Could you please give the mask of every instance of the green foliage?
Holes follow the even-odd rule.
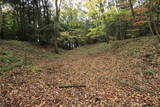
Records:
[[[50,24],[48,25],[47,25],[43,27],[36,30],[36,32],[35,39],[39,41],[39,43],[43,45],[47,44],[51,44],[52,39],[54,34],[53,26],[54,25]]]
[[[3,35],[5,39],[16,39],[17,37],[17,33],[16,33],[18,30],[18,26],[16,22],[15,24],[15,19],[12,17],[14,17],[12,11],[8,11],[4,13],[3,12],[4,21],[3,22],[3,26],[2,26],[4,34]]]
[[[86,35],[88,39],[88,41],[86,42],[92,43],[101,42],[105,42],[106,40],[106,35],[104,31],[103,30],[105,26],[103,25],[101,25],[95,28],[90,28],[89,30],[90,32]]]
[[[160,30],[158,22],[160,21],[160,17],[158,16],[159,12],[159,4],[158,0],[151,1],[152,5],[151,6],[147,0],[143,6],[138,6],[134,8],[135,21],[132,15],[129,2],[122,0],[118,0],[110,1],[106,2],[106,0],[87,0],[82,3],[76,2],[71,3],[65,0],[62,4],[59,20],[59,25],[54,28],[55,21],[53,16],[56,16],[56,12],[52,14],[51,10],[51,5],[47,5],[51,2],[47,0],[46,3],[40,0],[36,1],[32,0],[24,0],[24,4],[19,1],[8,0],[3,3],[7,3],[6,7],[9,7],[3,13],[3,32],[0,33],[4,35],[2,39],[9,39],[24,40],[28,41],[37,42],[42,45],[54,44],[57,38],[55,40],[56,34],[57,36],[55,28],[59,28],[60,34],[58,32],[58,46],[65,49],[72,49],[78,47],[82,45],[100,42],[109,42],[109,39],[114,40],[116,39],[121,40],[143,36],[147,36],[150,32],[148,23],[150,23],[153,28],[153,33],[156,33],[153,22],[155,22],[158,30]],[[137,0],[132,0],[133,5]],[[153,16],[153,19],[150,17]]]
[[[62,12],[61,13],[62,15],[61,20],[63,27],[67,28],[69,30],[83,27],[83,22],[77,18],[82,17],[80,16],[79,15],[79,11],[77,9],[70,7],[67,5],[66,4],[63,8]]]
[[[86,40],[86,39],[82,34],[81,36],[82,33],[75,29],[76,30],[72,30],[69,34],[69,32],[63,32],[61,33],[61,37],[58,38],[58,40],[59,46],[65,49],[71,49],[76,48],[80,46],[85,44]]]
[[[0,50],[0,75],[1,75],[5,72],[10,70],[15,67],[19,67],[23,65],[23,61],[18,58],[17,59],[14,55],[13,56],[11,52],[3,50]]]

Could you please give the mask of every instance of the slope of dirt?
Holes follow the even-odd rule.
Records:
[[[99,44],[82,47],[68,52],[55,60],[46,60],[42,59],[36,66],[24,67],[19,68],[15,69],[7,75],[0,78],[0,105],[3,107],[58,107],[56,106],[65,107],[156,107],[160,106],[160,57],[159,50],[154,46],[158,47],[155,41],[155,37],[146,37],[144,38],[134,39],[122,41],[115,42],[109,45],[105,44]],[[59,88],[59,86],[65,86],[68,85],[84,85],[87,87],[71,88]]]

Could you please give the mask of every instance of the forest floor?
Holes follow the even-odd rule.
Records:
[[[22,45],[22,42],[12,41],[0,41],[0,64],[6,66],[1,66],[1,71],[8,73],[1,73],[0,82],[0,107],[70,107],[159,107],[160,105],[160,53],[158,49],[158,46],[154,37],[141,37],[143,38],[132,39],[121,41],[116,41],[109,44],[103,43],[92,45],[85,46],[69,51],[61,51],[61,55],[55,55],[50,48],[41,48],[29,43],[25,43],[25,45]],[[86,87],[60,88],[60,86],[69,86],[71,85],[77,86],[79,85],[83,85]],[[27,59],[27,66],[22,65],[24,53],[26,53]],[[9,72],[6,71],[13,70]],[[7,59],[7,61],[3,60]]]

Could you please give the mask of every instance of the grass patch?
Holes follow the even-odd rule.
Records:
[[[32,70],[40,71],[44,69],[43,68],[39,68],[37,65],[42,62],[45,61],[52,61],[60,56],[61,56],[54,53],[54,47],[43,47],[33,43],[17,41],[13,40],[7,41],[8,40],[4,40],[0,41],[0,75],[2,75],[7,72],[15,68],[16,67],[26,66],[28,68]],[[61,53],[64,53],[65,51],[60,49]],[[28,63],[24,64],[25,60]]]
[[[28,66],[27,68],[30,70],[35,71],[42,72],[44,70],[43,67],[39,66]]]
[[[23,65],[23,61],[20,59],[16,57],[12,54],[12,52],[0,49],[0,75],[4,75],[2,74],[4,73],[11,70],[16,67],[21,67]]]
[[[112,80],[123,86],[127,86],[135,90],[143,92],[146,92],[152,95],[159,96],[155,91],[145,88],[140,88],[140,85],[134,84],[129,84],[127,81],[118,79],[114,77],[113,79],[112,77]]]

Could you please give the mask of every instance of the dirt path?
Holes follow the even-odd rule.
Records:
[[[31,70],[25,70],[24,68],[16,69],[6,77],[1,78],[0,93],[0,105],[7,107],[54,107],[58,106],[63,107],[92,107],[121,107],[140,107],[144,106],[149,107],[149,106],[153,107],[158,105],[160,90],[156,87],[160,87],[160,83],[156,80],[160,76],[158,73],[154,75],[154,78],[149,76],[144,79],[144,75],[136,74],[141,67],[139,67],[139,63],[142,63],[142,60],[129,57],[119,57],[110,52],[101,51],[101,52],[95,51],[88,49],[77,50],[71,51],[64,55],[60,58],[54,61],[42,62],[39,66],[46,69],[37,71]],[[86,85],[86,88],[58,88],[62,85]],[[150,65],[143,69],[153,69]]]

